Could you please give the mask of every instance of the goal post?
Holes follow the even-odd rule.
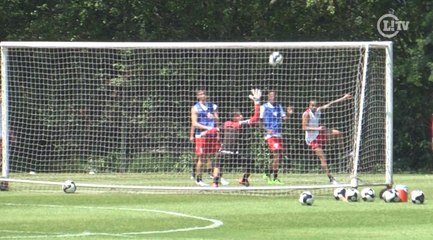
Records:
[[[352,99],[332,104],[322,115],[320,124],[341,133],[340,138],[328,139],[323,147],[329,168],[341,186],[359,186],[392,185],[392,42],[75,42],[1,42],[2,112],[2,182],[8,182],[11,189],[49,189],[68,179],[74,179],[79,189],[114,189],[168,191],[203,191],[190,178],[195,155],[194,144],[190,142],[191,108],[197,101],[196,90],[205,89],[209,101],[217,105],[220,125],[229,120],[233,112],[241,112],[245,119],[253,115],[254,105],[248,97],[251,89],[258,88],[263,92],[261,104],[267,103],[267,92],[276,91],[278,103],[286,110],[287,105],[293,106],[294,111],[282,125],[284,146],[279,165],[278,176],[285,184],[270,185],[262,179],[262,174],[269,169],[271,158],[262,130],[258,124],[242,129],[239,143],[242,153],[226,160],[222,168],[223,176],[231,184],[218,189],[207,187],[208,191],[248,191],[275,192],[296,189],[333,188],[321,167],[319,159],[306,143],[301,118],[313,98],[321,106],[351,93]],[[246,189],[237,183],[247,166],[251,169],[251,186]],[[275,65],[269,64],[269,55],[276,51],[283,55],[283,63]],[[212,181],[204,173],[204,181],[208,183]],[[215,164],[216,158],[210,160]]]

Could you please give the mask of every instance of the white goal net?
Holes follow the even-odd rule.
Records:
[[[190,142],[191,108],[197,101],[196,94],[197,89],[206,90],[207,101],[217,105],[220,126],[231,118],[234,111],[240,111],[246,120],[253,114],[254,105],[248,97],[252,88],[259,88],[262,92],[261,104],[266,104],[269,91],[276,91],[278,104],[285,110],[292,105],[294,111],[282,125],[282,138],[284,146],[278,168],[278,178],[284,183],[280,185],[270,184],[261,177],[270,168],[272,156],[259,123],[241,130],[239,139],[240,153],[224,160],[222,167],[223,178],[231,183],[217,190],[271,190],[315,187],[332,187],[315,152],[307,145],[302,124],[303,114],[313,98],[319,107],[350,93],[353,98],[333,104],[322,113],[320,124],[328,129],[339,129],[340,138],[330,139],[322,146],[329,169],[340,185],[373,184],[379,185],[392,184],[392,46],[390,42],[218,43],[114,43],[92,42],[2,42],[2,180],[9,183],[9,189],[29,189],[53,187],[68,179],[74,179],[79,187],[98,187],[165,190],[187,190],[202,189],[191,178],[195,154],[194,143]],[[247,167],[251,172],[249,188],[242,187],[238,182]],[[269,55],[276,51],[283,55],[283,62],[275,66],[269,64]],[[203,181],[211,185],[212,181],[207,175],[207,164],[204,160]],[[212,158],[213,165],[218,160]]]

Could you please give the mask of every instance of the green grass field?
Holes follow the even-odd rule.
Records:
[[[116,192],[77,192],[73,194],[66,194],[62,192],[26,191],[16,191],[0,192],[0,239],[322,239],[433,239],[433,232],[431,228],[433,221],[433,206],[430,199],[433,194],[432,175],[394,175],[395,184],[407,184],[410,191],[416,188],[423,190],[426,196],[426,201],[422,206],[409,203],[386,203],[378,198],[372,203],[360,202],[348,203],[335,200],[331,194],[317,194],[313,206],[301,206],[295,196],[258,196],[210,194],[193,193],[189,194],[155,194]],[[375,187],[376,193],[380,191],[380,187]]]

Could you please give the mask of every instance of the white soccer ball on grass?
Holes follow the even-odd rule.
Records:
[[[68,180],[64,182],[62,188],[63,186],[63,191],[66,193],[74,193],[76,191],[77,187],[74,181],[70,180]]]
[[[299,198],[299,202],[303,205],[312,205],[314,202],[314,198],[313,194],[309,191],[305,191],[301,193]]]
[[[358,190],[354,188],[349,188],[347,189],[346,190],[346,197],[347,201],[352,202],[357,202],[358,200],[359,195],[360,195]]]
[[[361,197],[364,201],[369,202],[370,202],[374,201],[375,196],[375,192],[374,189],[370,188],[364,188],[361,192]]]
[[[283,56],[278,52],[273,52],[269,57],[269,64],[273,66],[276,66],[283,63]]]
[[[417,204],[423,204],[425,199],[425,196],[422,190],[413,190],[411,193],[411,199],[412,203]]]
[[[345,200],[346,196],[346,189],[344,188],[340,188],[342,187],[338,188],[335,189],[333,194],[335,199],[338,200]]]
[[[388,203],[393,202],[398,202],[400,201],[399,192],[394,189],[388,189],[384,191],[382,195],[383,200]]]

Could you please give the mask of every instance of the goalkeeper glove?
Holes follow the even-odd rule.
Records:
[[[249,95],[249,98],[253,100],[256,104],[258,104],[260,100],[262,94],[260,89],[252,89],[251,92],[253,94]]]

